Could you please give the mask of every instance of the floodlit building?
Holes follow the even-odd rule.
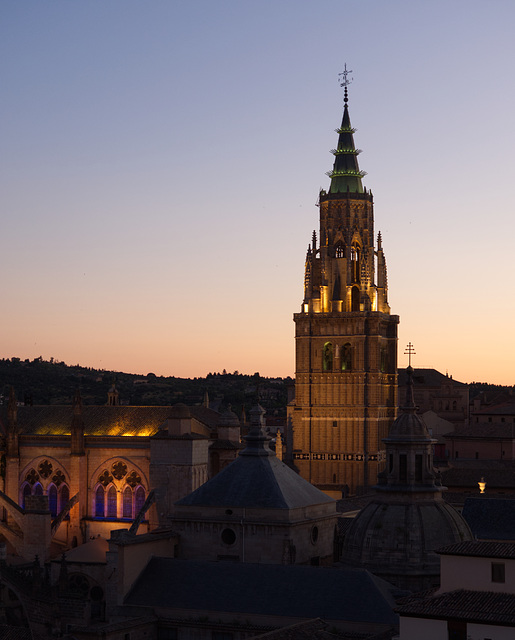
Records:
[[[382,441],[396,416],[397,400],[397,327],[400,317],[390,314],[386,262],[380,233],[375,235],[372,192],[362,185],[364,174],[359,168],[357,158],[360,151],[355,147],[348,106],[346,71],[343,121],[339,129],[333,169],[329,174],[331,186],[319,193],[320,229],[318,236],[315,231],[306,256],[304,280],[304,298],[299,313],[294,314],[296,347],[295,398],[289,407],[288,457],[303,477],[335,498],[362,491],[375,482],[378,471],[384,467],[385,455]]]

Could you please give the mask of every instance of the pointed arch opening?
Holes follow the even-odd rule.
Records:
[[[108,491],[107,496],[107,518],[117,518],[117,492],[115,486],[111,485]]]
[[[105,509],[105,491],[103,486],[99,485],[96,490],[95,495],[95,517],[104,517]]]
[[[361,248],[357,243],[353,243],[351,250],[351,277],[353,283],[360,283],[361,263]]]
[[[56,487],[53,483],[48,487],[48,491],[49,509],[52,517],[56,516],[58,512],[58,492]]]
[[[351,292],[351,311],[356,312],[356,311],[360,311],[360,292],[358,287],[357,286],[353,286]]]
[[[133,518],[133,496],[132,489],[127,485],[123,493],[123,518]]]
[[[333,371],[333,346],[331,342],[325,342],[323,350],[323,371]]]
[[[345,258],[346,256],[346,251],[345,244],[340,240],[336,243],[335,248],[335,257],[338,258]]]
[[[27,483],[23,485],[22,492],[22,498],[21,500],[22,504],[22,508],[26,508],[25,507],[26,496],[30,496],[32,492],[31,487],[28,483]]]
[[[135,495],[135,516],[137,516],[142,508],[146,500],[145,489],[141,486],[137,488]]]
[[[346,372],[352,370],[352,348],[350,343],[345,343],[342,348],[341,353],[342,353],[341,362],[341,370]]]

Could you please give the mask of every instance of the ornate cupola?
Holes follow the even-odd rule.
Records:
[[[364,173],[357,164],[360,151],[356,146],[350,118],[348,89],[350,71],[345,67],[340,85],[344,88],[344,104],[341,125],[337,130],[338,144],[332,151],[334,162],[328,190],[321,189],[318,199],[320,226],[319,235],[314,231],[306,255],[304,277],[304,296],[300,312],[293,315],[296,326],[296,364],[295,401],[290,406],[290,428],[288,433],[286,458],[304,477],[335,498],[363,491],[374,482],[385,461],[382,441],[396,415],[397,330],[398,316],[390,315],[386,263],[380,233],[375,247],[373,195],[363,184]]]
[[[404,404],[401,408],[401,414],[393,424],[387,437],[382,440],[386,445],[387,469],[378,475],[378,484],[375,488],[380,492],[404,492],[408,493],[421,492],[441,492],[444,488],[435,484],[436,474],[433,468],[433,445],[438,441],[431,438],[423,421],[416,411],[413,392],[413,368],[409,365],[406,371],[407,376],[406,397]]]
[[[439,485],[433,465],[432,446],[435,441],[431,438],[421,417],[417,414],[413,396],[413,370],[410,364],[407,370],[408,381],[406,398],[401,414],[394,422],[386,439],[387,469],[378,474],[378,483],[375,487],[376,495],[357,515],[349,529],[343,544],[342,561],[346,565],[364,568],[402,588],[413,590],[422,590],[439,585],[439,558],[435,549],[473,538],[470,529],[460,514],[443,500],[442,493],[446,488]]]

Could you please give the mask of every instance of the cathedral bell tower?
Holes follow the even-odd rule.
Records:
[[[289,405],[288,457],[304,478],[334,497],[361,492],[376,481],[377,473],[384,467],[385,453],[382,441],[396,416],[397,396],[397,334],[398,316],[391,315],[387,295],[387,273],[380,233],[374,246],[373,196],[361,183],[365,172],[359,170],[357,157],[360,152],[355,146],[348,108],[348,72],[345,66],[341,85],[344,89],[344,112],[336,149],[331,151],[335,157],[329,190],[319,193],[320,225],[319,237],[314,232],[306,257],[303,301],[300,313],[294,314],[296,333],[296,362],[295,401]]]

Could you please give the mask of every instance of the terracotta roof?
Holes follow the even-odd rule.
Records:
[[[425,368],[414,368],[413,378],[415,387],[423,385],[428,386],[440,387],[444,381],[449,382],[456,386],[467,387],[467,384],[457,381],[452,378],[441,373],[435,369]],[[406,369],[398,369],[398,384],[400,388],[406,385],[407,379]]]
[[[515,543],[507,542],[477,541],[466,541],[444,547],[438,550],[439,555],[452,555],[476,557],[515,559]]]
[[[475,422],[471,424],[459,427],[452,432],[444,434],[443,438],[450,439],[473,438],[478,438],[485,439],[492,438],[515,439],[515,423],[483,422],[477,423]]]
[[[83,405],[81,417],[84,423],[84,435],[103,436],[150,436],[155,434],[163,423],[169,416],[172,410],[172,406],[109,406]],[[17,416],[17,424],[20,434],[33,435],[70,435],[73,412],[73,407],[69,405],[46,405],[44,406],[24,406],[18,407]],[[219,414],[212,410],[202,407],[190,407],[190,413],[199,421],[211,428],[216,424]],[[4,414],[1,419],[4,429],[7,422]]]
[[[515,399],[511,398],[510,400],[502,402],[482,408],[477,411],[473,412],[473,415],[479,415],[483,414],[488,415],[508,415],[515,416]]]
[[[515,594],[478,591],[458,590],[418,601],[413,601],[395,609],[401,616],[440,619],[464,620],[471,623],[488,623],[507,626],[515,626]]]

